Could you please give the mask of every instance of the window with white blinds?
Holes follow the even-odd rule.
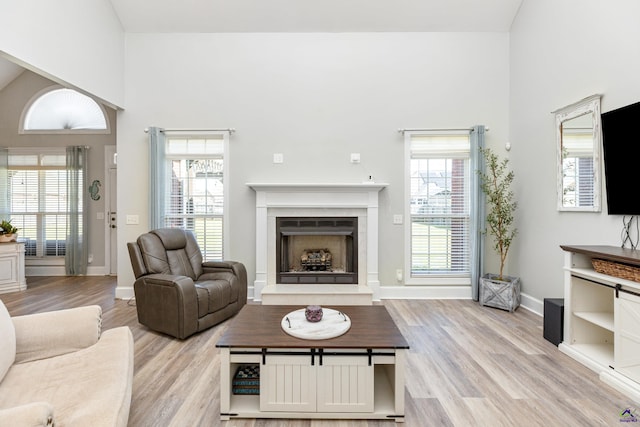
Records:
[[[412,278],[443,276],[469,276],[470,272],[470,140],[469,133],[463,134],[409,134],[409,175],[408,186],[410,217],[410,273]]]
[[[167,178],[171,183],[166,186],[164,222],[165,227],[177,227],[193,231],[205,260],[223,260],[224,224],[224,135],[206,135],[180,136],[167,133],[165,153],[166,157]]]
[[[11,223],[19,229],[19,237],[25,241],[25,255],[29,257],[63,257],[65,253],[67,218],[67,189],[66,158],[64,148],[60,150],[48,150],[44,153],[42,148],[37,150],[21,149],[10,149],[8,160],[9,182],[9,204]]]

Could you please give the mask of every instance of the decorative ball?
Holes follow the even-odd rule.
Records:
[[[310,305],[306,307],[305,311],[305,315],[306,319],[310,322],[318,322],[322,319],[323,315],[323,311],[321,306],[317,305]]]

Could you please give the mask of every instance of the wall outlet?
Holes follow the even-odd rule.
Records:
[[[403,270],[401,269],[397,269],[396,272],[396,279],[399,283],[400,282],[403,280]]]
[[[93,261],[93,254],[89,254],[88,257],[88,262],[90,265]]]
[[[284,158],[283,153],[274,153],[273,156],[273,163],[276,164],[281,164],[284,162]]]

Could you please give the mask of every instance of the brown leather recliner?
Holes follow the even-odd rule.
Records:
[[[140,236],[135,243],[131,242],[127,244],[136,280],[134,286],[138,318],[139,322],[154,330],[182,339],[222,322],[237,313],[247,303],[247,281],[246,270],[243,264],[235,261],[203,262],[201,252],[194,236],[190,231],[174,228],[155,229]]]

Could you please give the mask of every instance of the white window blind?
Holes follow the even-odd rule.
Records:
[[[105,116],[99,104],[91,98],[72,89],[61,88],[46,92],[36,99],[29,107],[26,112],[23,127],[25,131],[44,130],[107,130],[107,124]]]
[[[164,218],[166,227],[177,227],[193,231],[195,235],[205,260],[222,260],[224,256],[223,252],[224,188],[224,135],[205,135],[185,136],[166,134],[166,143],[167,179],[171,181],[166,187],[167,191],[165,195],[166,207]]]
[[[66,232],[67,222],[67,190],[64,149],[60,150],[51,150],[37,153],[33,150],[25,149],[9,149],[9,202],[11,223],[18,228],[20,238],[25,240],[25,255],[32,257],[60,257],[65,255]]]
[[[446,276],[468,276],[470,272],[470,139],[468,134],[421,134],[410,136],[410,167],[409,173],[411,261],[411,277]]]

